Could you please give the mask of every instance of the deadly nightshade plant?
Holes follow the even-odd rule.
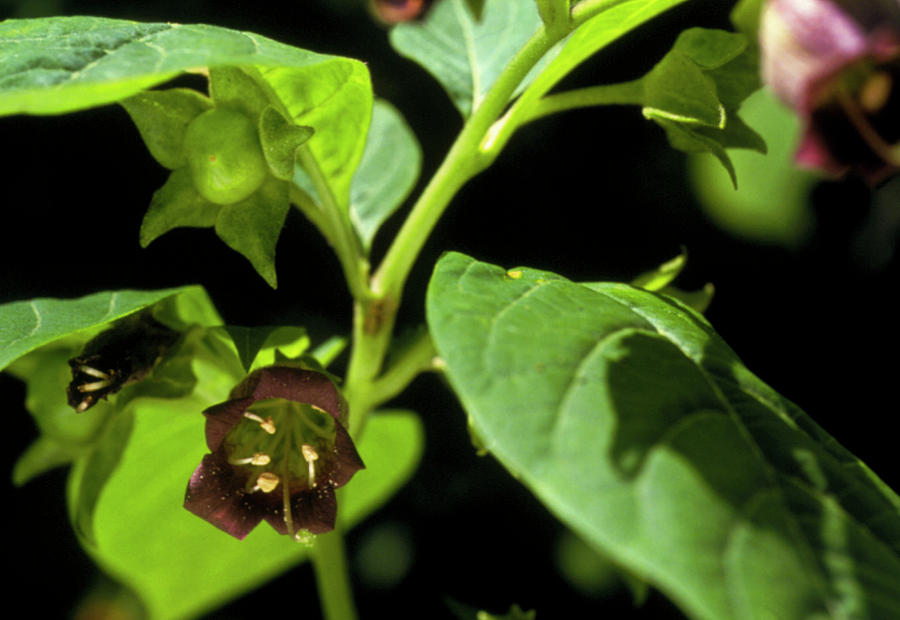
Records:
[[[64,113],[118,101],[129,112],[152,156],[172,173],[156,193],[141,227],[142,246],[176,226],[214,226],[223,241],[246,256],[273,287],[275,245],[291,202],[327,237],[347,277],[353,325],[339,331],[336,347],[325,342],[308,356],[324,369],[352,342],[339,391],[330,375],[278,360],[305,360],[309,342],[301,326],[227,327],[204,294],[116,291],[76,300],[37,299],[0,306],[0,361],[28,380],[29,409],[53,432],[70,420],[97,421],[97,428],[75,432],[44,433],[30,453],[44,470],[59,463],[60,449],[74,463],[68,493],[74,530],[85,547],[115,577],[137,591],[154,619],[196,617],[302,559],[311,559],[325,617],[330,620],[356,618],[342,534],[389,497],[412,473],[421,454],[422,431],[414,413],[384,410],[421,372],[440,370],[468,413],[472,437],[568,527],[640,578],[664,592],[693,617],[895,617],[900,591],[889,577],[900,573],[900,497],[800,410],[756,378],[716,334],[710,323],[667,286],[683,266],[683,259],[630,283],[575,281],[532,267],[505,268],[449,251],[436,263],[425,298],[426,325],[396,338],[394,327],[407,283],[426,241],[461,187],[495,161],[520,127],[556,113],[601,105],[639,105],[645,115],[661,125],[675,148],[711,151],[732,174],[726,148],[765,149],[738,114],[740,104],[758,85],[757,49],[740,33],[693,28],[641,79],[566,90],[564,78],[579,65],[630,30],[686,0],[390,0],[378,4],[429,10],[395,27],[390,41],[401,52],[435,74],[466,121],[450,150],[381,254],[370,241],[421,170],[417,144],[399,114],[376,102],[365,64],[301,50],[249,33],[203,25],[146,24],[86,17],[0,22],[0,113]],[[191,346],[179,346],[129,401],[131,388],[82,417],[64,403],[71,346],[124,315],[160,304]],[[890,108],[893,44],[866,48],[874,40],[891,42],[896,23],[891,4],[770,3],[769,11],[830,6],[856,19],[855,39],[866,53],[839,52],[827,67],[797,81],[820,157],[840,158],[817,115],[823,101],[850,110],[833,90],[812,87],[846,84],[849,102],[870,111]],[[102,360],[76,359],[76,390],[97,398],[115,378]],[[148,90],[183,72],[209,76],[209,95],[185,89]],[[880,112],[864,118],[888,144],[896,140]],[[296,308],[313,292],[308,280],[290,294]],[[164,401],[163,379],[181,380],[178,396]],[[338,520],[336,490],[368,466],[343,496]],[[888,27],[879,29],[872,17],[885,8]],[[284,537],[262,528],[249,535],[263,520]],[[137,494],[151,478],[156,492]],[[847,116],[855,132],[868,126]]]
[[[238,539],[243,539],[260,521],[265,520],[278,532],[302,540],[310,534],[320,534],[334,529],[337,508],[335,489],[347,483],[364,465],[345,427],[347,416],[346,402],[330,378],[323,373],[290,366],[270,366],[254,371],[232,390],[229,400],[206,409],[206,441],[211,453],[205,456],[190,479],[184,501],[185,508]]]
[[[900,4],[895,0],[770,0],[763,9],[760,33],[763,78],[779,97],[799,114],[803,124],[803,135],[796,156],[797,163],[838,175],[853,169],[873,184],[900,170],[900,120],[897,115],[900,96],[896,84],[900,76]]]

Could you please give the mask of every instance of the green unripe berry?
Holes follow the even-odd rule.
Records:
[[[239,111],[223,108],[215,108],[199,114],[187,127],[184,143],[187,161],[195,187],[199,194],[211,202],[224,205],[235,203],[248,197],[260,187],[268,173],[256,126],[251,119]]]

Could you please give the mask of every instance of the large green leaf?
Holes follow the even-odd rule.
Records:
[[[823,617],[885,618],[900,615],[900,499],[802,412],[752,375],[701,316],[672,299],[623,284],[583,286],[546,272],[522,268],[509,272],[459,254],[447,254],[438,263],[427,295],[427,316],[437,350],[446,363],[447,374],[484,446],[569,526],[620,563],[655,584],[696,618]]]
[[[243,594],[305,559],[308,549],[262,523],[242,541],[236,540],[181,507],[188,479],[207,449],[204,441],[202,408],[211,403],[180,401],[178,408],[150,403],[137,407],[130,441],[93,511],[95,543],[87,548],[103,568],[139,593],[154,620],[194,617]],[[373,415],[357,447],[368,468],[358,473],[339,496],[339,517],[346,528],[356,524],[385,501],[408,479],[419,461],[423,439],[419,419],[409,411]],[[79,469],[74,471],[71,483],[72,495],[79,489]]]
[[[372,106],[372,92],[366,65],[351,59],[320,54],[282,44],[259,35],[207,25],[148,23],[90,17],[56,17],[25,20],[8,20],[0,23],[0,114],[59,114],[119,101],[168,80],[185,71],[197,71],[208,67],[243,66],[264,84],[295,123],[313,127],[316,133],[309,145],[339,205],[347,209],[352,174],[362,154]]]
[[[351,220],[367,251],[379,227],[400,205],[412,189],[419,176],[422,154],[417,140],[399,112],[386,101],[378,100],[375,105],[364,154],[353,180],[350,202],[350,212]]]
[[[422,23],[406,23],[395,27],[391,33],[391,42],[398,52],[416,61],[429,71],[444,87],[465,118],[477,107],[500,73],[515,54],[542,25],[536,6],[532,1],[514,0],[487,0],[481,18],[476,20],[463,0],[440,0]]]
[[[208,300],[200,287],[183,287],[150,291],[127,290],[110,292],[101,292],[75,299],[40,298],[0,305],[0,369],[25,354],[45,344],[82,330],[100,327],[126,315],[178,294],[188,292],[192,295],[198,295]]]

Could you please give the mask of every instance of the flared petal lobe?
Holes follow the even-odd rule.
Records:
[[[763,79],[782,101],[795,110],[803,124],[803,134],[796,158],[798,163],[837,175],[853,170],[874,184],[900,170],[900,119],[900,97],[895,86],[900,78],[900,3],[894,0],[768,0],[762,13],[760,38]]]
[[[191,478],[185,496],[185,508],[241,540],[264,518],[278,533],[296,536],[301,529],[314,534],[330,531],[335,525],[337,506],[334,490],[349,481],[364,465],[344,425],[347,417],[346,403],[330,378],[322,373],[289,366],[272,366],[256,370],[230,392],[231,399],[206,409],[206,440],[211,453],[205,456]]]

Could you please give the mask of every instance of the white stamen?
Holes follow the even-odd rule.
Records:
[[[104,372],[92,367],[86,365],[82,365],[77,369],[83,373],[97,378],[109,381],[111,379],[110,375]]]
[[[235,465],[250,465],[261,466],[268,465],[271,461],[270,456],[264,453],[258,452],[249,457],[245,458],[228,458],[228,463]]]
[[[76,410],[77,413],[81,413],[90,407],[91,403],[91,398],[86,398],[77,405]]]
[[[316,487],[314,461],[318,460],[319,456],[314,447],[309,444],[301,444],[301,452],[305,461],[308,463],[308,475],[311,487]]]
[[[102,380],[100,381],[83,384],[78,386],[78,390],[82,392],[91,392],[100,390],[105,388],[111,385],[111,381],[107,380]]]
[[[243,413],[244,417],[254,421],[260,424],[261,428],[269,434],[273,434],[277,431],[273,421],[271,417],[267,417],[265,420],[256,414],[248,411]]]

